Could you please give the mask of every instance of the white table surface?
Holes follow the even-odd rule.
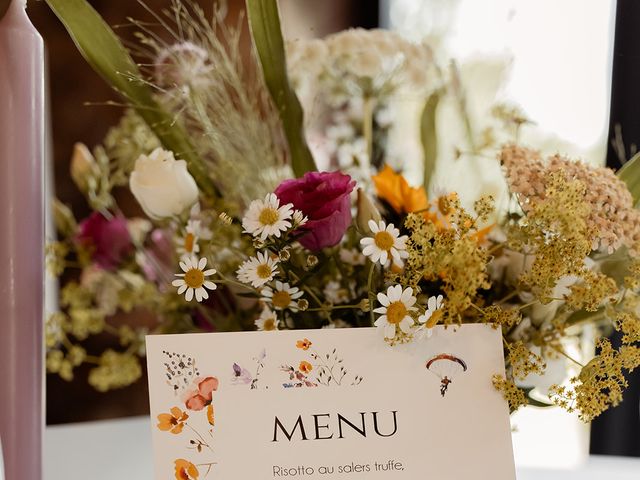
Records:
[[[127,419],[47,427],[45,435],[45,480],[153,480],[150,420],[146,417],[135,417]],[[569,469],[538,469],[519,467],[517,471],[517,480],[640,480],[640,459],[633,459],[614,457],[590,457],[583,465]]]

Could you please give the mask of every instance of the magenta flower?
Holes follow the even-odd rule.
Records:
[[[350,176],[339,172],[308,172],[302,178],[286,180],[279,185],[275,192],[282,204],[292,203],[295,209],[300,210],[309,220],[302,228],[308,232],[299,239],[300,243],[310,250],[315,251],[338,244],[352,221],[350,195],[355,185]]]
[[[102,268],[109,269],[113,269],[119,265],[125,257],[132,253],[133,247],[126,219],[121,216],[116,216],[111,219],[108,219],[98,212],[94,212],[79,224],[79,230],[76,239],[79,243],[91,250],[93,261]]]

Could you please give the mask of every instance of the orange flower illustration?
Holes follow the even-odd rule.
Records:
[[[411,187],[403,176],[394,172],[392,168],[386,165],[378,174],[372,177],[374,183],[379,197],[384,200],[398,213],[409,213],[421,210],[427,209],[429,206],[427,195],[424,187]]]
[[[212,404],[209,404],[207,408],[207,418],[210,425],[213,426],[215,425],[214,412],[214,408]]]
[[[305,361],[301,361],[298,368],[299,368],[299,371],[305,374],[308,374],[313,368],[313,367],[309,362]]]
[[[215,377],[207,377],[203,379],[196,379],[194,382],[194,388],[186,392],[184,398],[186,408],[193,411],[198,411],[203,410],[206,406],[211,404],[213,392],[217,390],[219,385],[219,380]]]
[[[184,459],[178,459],[174,461],[175,467],[175,476],[176,480],[197,480],[199,477],[199,472],[196,466],[192,463]]]
[[[297,348],[307,351],[312,345],[312,343],[309,339],[305,338],[302,340],[298,340],[296,344]]]
[[[178,434],[182,432],[184,426],[184,422],[189,418],[188,414],[177,407],[171,408],[170,413],[164,413],[157,415],[158,423],[157,427],[162,431],[169,431],[173,434]]]

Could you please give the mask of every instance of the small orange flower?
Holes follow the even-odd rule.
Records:
[[[424,187],[411,187],[403,176],[394,172],[392,168],[386,165],[381,172],[371,178],[374,183],[379,197],[384,200],[398,213],[409,213],[427,209],[429,206],[427,195]]]
[[[182,432],[184,425],[184,423],[189,417],[187,413],[182,411],[177,407],[173,407],[170,411],[172,413],[162,413],[157,416],[158,422],[159,422],[157,426],[161,431],[169,431],[173,434],[178,434]]]
[[[214,409],[212,404],[209,404],[207,408],[207,418],[210,425],[213,426],[215,425],[214,413]]]
[[[312,343],[309,339],[305,338],[302,340],[298,340],[296,344],[297,348],[307,351],[312,345]]]
[[[488,235],[491,231],[495,225],[495,223],[490,225],[489,225],[482,229],[475,232],[472,236],[477,242],[479,244],[483,244],[486,240]]]
[[[175,480],[198,480],[199,476],[199,472],[196,466],[192,463],[187,460],[183,459],[178,459],[174,461],[175,467]]]
[[[305,361],[301,361],[299,365],[299,369],[301,373],[308,374],[313,368],[313,367],[309,362]]]

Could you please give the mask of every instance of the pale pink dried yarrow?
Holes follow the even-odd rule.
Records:
[[[586,220],[588,226],[598,232],[592,248],[612,252],[622,246],[633,248],[640,240],[640,211],[634,208],[632,197],[625,183],[617,177],[611,169],[591,166],[579,161],[574,161],[559,155],[553,155],[544,160],[537,151],[515,145],[506,145],[500,153],[499,158],[506,172],[506,178],[511,191],[516,194],[525,213],[531,210],[537,203],[545,198],[546,181],[551,173],[562,172],[568,181],[575,180],[581,181],[586,186],[585,201],[590,207],[590,213]]]

